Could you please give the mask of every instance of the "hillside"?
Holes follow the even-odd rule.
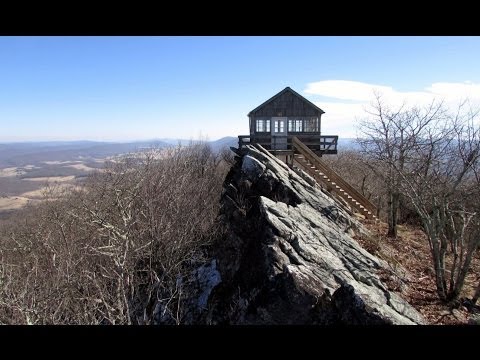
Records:
[[[326,325],[461,324],[476,321],[478,308],[461,302],[448,306],[437,301],[428,245],[418,227],[402,225],[397,240],[384,238],[385,225],[354,214],[348,206],[336,200],[304,173],[292,169],[263,149],[249,146],[241,150],[234,149],[235,156],[220,159],[205,143],[190,147],[176,148],[137,158],[124,158],[108,164],[103,171],[92,172],[78,188],[65,189],[61,196],[51,192],[47,200],[31,204],[8,220],[0,220],[0,275],[0,324],[178,324],[259,325],[292,324]],[[479,279],[480,261],[477,253],[465,289],[465,296],[470,297]]]
[[[354,236],[360,245],[373,254],[387,262],[389,271],[382,273],[381,277],[389,289],[403,297],[423,315],[429,324],[442,325],[455,325],[478,322],[480,318],[480,308],[469,309],[467,304],[459,303],[454,306],[445,304],[439,300],[436,289],[434,272],[431,266],[431,255],[425,233],[417,226],[405,224],[399,226],[399,235],[397,239],[391,239],[385,236],[388,225],[382,222],[376,223],[369,222],[364,224],[371,236]],[[473,261],[471,273],[467,278],[463,294],[464,298],[471,298],[480,279],[480,255],[477,251]]]
[[[236,157],[237,161],[225,180],[222,201],[222,218],[229,230],[227,238],[214,249],[216,256],[208,269],[211,277],[219,283],[211,292],[207,321],[213,323],[282,324],[286,323],[299,324],[366,324],[393,323],[454,324],[479,323],[480,307],[460,301],[454,304],[441,303],[437,295],[428,242],[422,229],[413,225],[399,225],[399,235],[397,239],[386,238],[386,223],[366,220],[362,217],[352,217],[344,206],[314,186],[309,185],[278,160],[260,149],[249,148]],[[480,254],[476,252],[471,273],[467,278],[462,299],[471,298],[480,279]]]
[[[248,147],[237,154],[236,161],[226,178],[222,198],[221,219],[228,229],[225,238],[214,247],[208,278],[216,279],[213,289],[211,280],[201,287],[201,296],[207,296],[208,311],[206,317],[207,324],[354,324],[361,325],[384,324],[425,324],[423,317],[401,297],[389,290],[379,277],[380,271],[387,271],[386,263],[367,252],[351,237],[355,234],[364,234],[365,230],[361,223],[349,214],[347,210],[319,188],[310,184],[286,165],[262,148]]]

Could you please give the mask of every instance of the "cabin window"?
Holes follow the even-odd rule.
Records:
[[[288,122],[288,131],[291,132],[302,132],[303,130],[303,119],[301,118],[297,118],[295,119],[289,119]]]
[[[298,132],[302,132],[303,130],[303,123],[302,119],[296,119],[295,122],[295,130],[293,131]]]
[[[257,120],[256,123],[256,131],[258,132],[262,132],[266,131],[264,129],[264,120]]]
[[[256,132],[270,132],[270,119],[257,119],[256,122]]]
[[[288,120],[288,131],[291,132],[319,132],[319,118],[317,117],[295,117],[297,118],[292,118]]]
[[[282,120],[274,120],[274,132],[277,133],[283,133],[284,131],[284,123],[286,123]]]
[[[306,132],[318,132],[319,130],[319,126],[318,117],[309,117],[305,119],[304,130]]]

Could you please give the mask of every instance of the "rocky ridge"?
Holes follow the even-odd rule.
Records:
[[[210,263],[196,271],[197,284],[196,298],[190,301],[196,308],[196,316],[192,316],[190,322],[213,324],[353,324],[363,325],[380,324],[425,324],[423,317],[402,298],[387,289],[376,273],[387,265],[362,248],[352,237],[356,233],[361,233],[366,231],[358,220],[350,214],[346,207],[332,198],[307,177],[299,174],[261,147],[248,146],[240,151],[232,148],[237,154],[235,162],[225,180],[222,198],[221,223],[225,225],[225,235],[213,248],[213,257]]]

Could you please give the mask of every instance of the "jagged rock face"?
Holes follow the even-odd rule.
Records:
[[[215,287],[209,292],[208,309],[203,321],[212,324],[424,324],[420,314],[396,294],[389,292],[375,272],[385,264],[359,246],[351,236],[353,231],[364,231],[361,224],[347,213],[343,207],[318,188],[309,184],[286,165],[263,149],[248,146],[236,159],[236,163],[225,179],[221,216],[227,228],[227,235],[215,248],[216,269],[219,273]]]

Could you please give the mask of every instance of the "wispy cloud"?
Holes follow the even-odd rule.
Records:
[[[436,82],[422,89],[411,91],[399,91],[390,86],[345,80],[326,80],[306,84],[305,94],[325,97],[320,100],[313,99],[313,102],[324,110],[326,114],[322,116],[322,133],[327,134],[338,134],[343,137],[355,137],[358,121],[366,115],[365,110],[374,98],[374,93],[380,93],[385,102],[392,106],[398,106],[404,103],[408,105],[425,105],[435,100],[443,100],[449,106],[455,108],[462,101],[468,99],[472,105],[480,105],[480,85],[468,81],[464,82]]]

